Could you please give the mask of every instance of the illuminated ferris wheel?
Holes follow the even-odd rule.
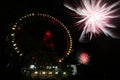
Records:
[[[22,57],[26,56],[31,56],[32,58],[33,59],[38,57],[43,58],[48,58],[47,56],[55,57],[57,62],[61,63],[64,58],[64,57],[68,56],[71,52],[72,48],[72,40],[70,32],[64,24],[57,19],[49,15],[45,14],[35,13],[31,13],[33,14],[29,14],[22,17],[16,22],[12,26],[11,35],[10,33],[11,38],[11,42],[14,49],[14,52],[18,55]],[[49,58],[48,61],[50,61]],[[54,56],[51,56],[52,55]]]
[[[17,58],[21,58],[23,63],[22,66],[21,70],[26,70],[26,68],[40,68],[41,65],[42,69],[44,65],[44,69],[46,65],[46,69],[53,67],[58,69],[58,65],[59,65],[63,62],[64,58],[65,58],[71,53],[72,49],[72,38],[70,32],[66,26],[64,24],[54,17],[51,16],[47,14],[33,13],[26,15],[22,17],[11,26],[10,41],[11,44],[13,49],[12,48],[12,53],[17,56],[20,56]],[[50,66],[50,65],[54,65],[55,66]],[[55,71],[52,72],[56,73]]]

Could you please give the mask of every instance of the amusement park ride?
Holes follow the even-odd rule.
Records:
[[[72,52],[72,38],[70,32],[66,26],[61,22],[57,19],[49,15],[45,14],[35,13],[31,13],[33,14],[29,14],[20,18],[15,24],[11,25],[11,31],[10,38],[10,42],[13,47],[13,49],[12,54],[18,56],[21,60],[20,62],[22,63],[20,68],[20,72],[24,77],[25,78],[45,79],[48,78],[65,78],[69,76],[76,75],[77,73],[77,69],[76,64],[68,64],[63,66],[63,64],[65,60]]]

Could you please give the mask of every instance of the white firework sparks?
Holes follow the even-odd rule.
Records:
[[[120,2],[117,2],[113,4],[108,6],[108,4],[107,3],[103,3],[103,0],[81,0],[81,2],[71,6],[70,4],[66,3],[63,5],[77,14],[77,17],[75,18],[80,18],[80,19],[77,23],[76,21],[76,25],[84,24],[84,28],[82,25],[83,29],[82,27],[83,30],[81,35],[79,39],[79,41],[82,41],[85,36],[85,34],[88,34],[89,32],[90,36],[91,37],[89,37],[91,41],[93,35],[103,33],[107,36],[112,36],[110,37],[116,38],[116,34],[115,36],[110,30],[107,29],[110,28],[116,28],[116,26],[114,24],[110,23],[111,19],[120,17],[115,15],[114,14],[118,11],[118,7],[116,10],[115,7],[117,7],[120,3]],[[79,29],[81,29],[81,26],[79,26]]]

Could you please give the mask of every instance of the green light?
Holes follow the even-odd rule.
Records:
[[[64,72],[63,71],[63,75],[66,75],[68,73]]]

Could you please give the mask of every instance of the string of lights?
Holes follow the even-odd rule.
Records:
[[[64,30],[66,34],[65,35],[67,42],[67,48],[65,52],[64,53],[65,55],[63,57],[59,58],[58,62],[60,63],[65,59],[63,58],[67,56],[71,53],[72,49],[72,38],[70,32],[64,24],[54,17],[51,16],[47,14],[35,13],[32,13],[28,14],[20,18],[19,19],[19,20],[14,23],[11,28],[11,30],[12,30],[10,35],[11,39],[12,46],[17,54],[20,56],[23,56],[24,54],[22,51],[22,47],[20,47],[16,40],[17,32],[19,32],[21,29],[22,25],[25,25],[23,24],[27,22],[27,19],[37,16],[39,18],[44,18],[47,19],[45,20],[50,19],[52,22],[54,26],[57,22],[60,26],[61,24],[62,29]]]

